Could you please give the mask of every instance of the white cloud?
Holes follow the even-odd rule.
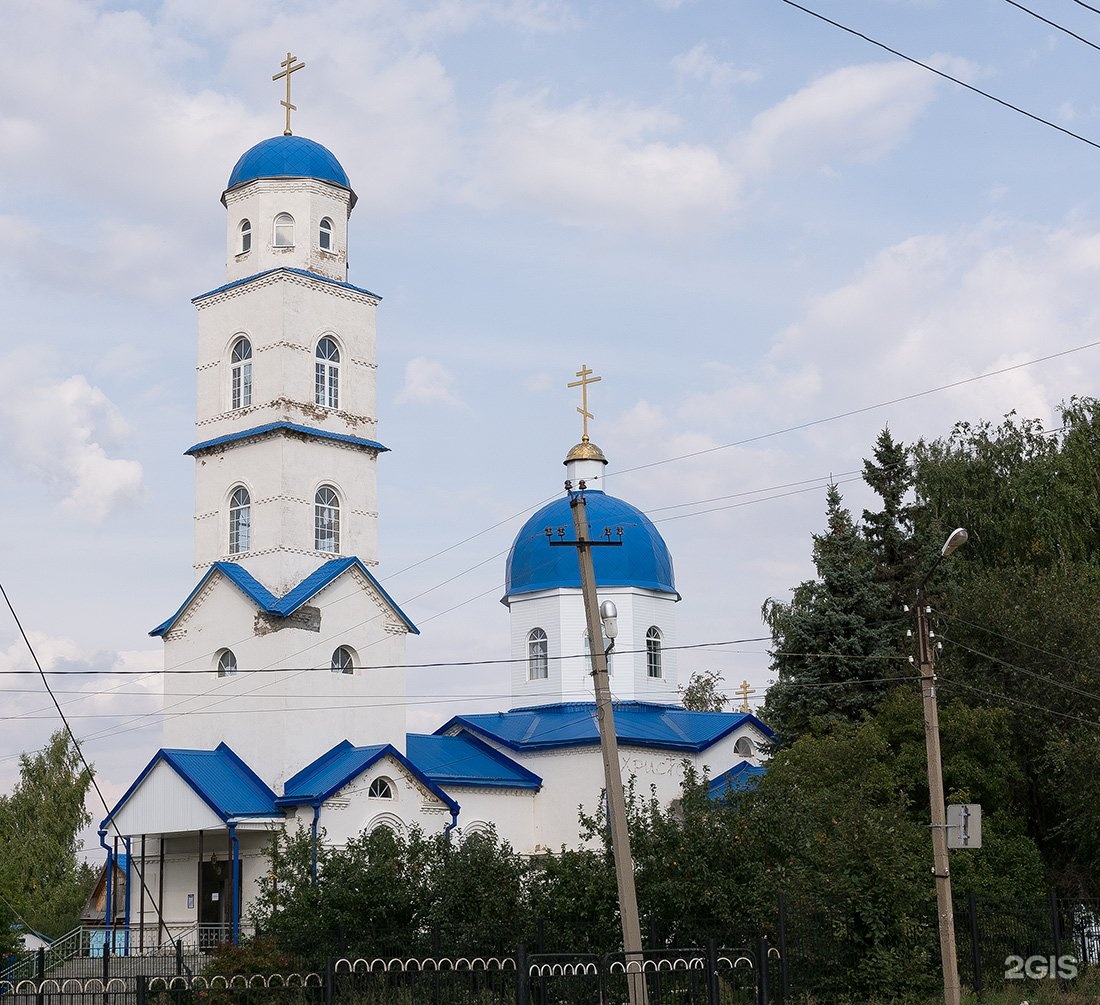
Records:
[[[417,356],[406,363],[404,384],[396,400],[404,403],[413,404],[439,403],[450,406],[460,406],[464,404],[454,390],[454,377],[441,362]]]
[[[44,381],[38,371],[40,360],[29,351],[20,351],[0,359],[0,458],[27,476],[51,488],[64,512],[79,520],[94,524],[102,522],[114,509],[133,503],[142,490],[142,466],[138,461],[109,457],[103,445],[121,438],[127,427],[108,398],[79,374],[54,383]]]
[[[711,220],[729,209],[734,193],[734,179],[716,151],[708,146],[671,140],[679,122],[667,112],[615,100],[579,101],[567,107],[554,106],[547,91],[528,94],[500,93],[491,111],[477,182],[467,191],[480,203],[519,202],[534,206],[568,224],[596,228],[633,229],[640,226],[672,231]]]
[[[738,68],[732,63],[718,59],[705,42],[700,42],[687,52],[677,55],[672,61],[672,67],[680,78],[700,81],[717,90],[723,90],[735,83],[753,83],[761,78],[759,71]]]
[[[907,63],[897,62],[846,67],[825,75],[756,116],[745,136],[738,142],[740,163],[748,174],[758,177],[777,171],[801,172],[825,166],[834,158],[852,162],[876,160],[901,142],[918,116],[934,97],[936,79],[927,71]]]

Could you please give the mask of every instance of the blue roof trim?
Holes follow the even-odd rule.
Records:
[[[742,761],[712,779],[708,785],[708,797],[717,800],[725,797],[732,792],[745,791],[755,788],[762,776],[766,773],[766,769],[762,766],[753,765],[746,760]]]
[[[275,799],[276,806],[293,807],[303,805],[319,805],[384,757],[393,758],[457,816],[460,805],[405,756],[390,744],[364,747],[356,747],[345,739],[290,778],[284,785],[284,795]]]
[[[406,738],[407,755],[427,776],[440,785],[511,789],[540,790],[543,783],[542,778],[497,750],[472,733],[464,732],[454,736],[430,734],[409,734]]]
[[[283,432],[289,432],[317,439],[328,440],[380,452],[388,452],[389,448],[376,441],[301,425],[285,421],[279,421],[214,438],[194,445],[183,453],[194,456],[206,451],[229,444]]]
[[[99,826],[104,829],[138,789],[153,769],[160,763],[167,763],[198,797],[224,822],[240,817],[278,817],[280,813],[275,801],[275,794],[259,777],[226,743],[222,742],[214,751],[164,748],[157,752]]]
[[[226,284],[191,298],[193,304],[220,293],[265,277],[278,272],[284,272],[304,277],[322,283],[366,295],[380,302],[381,296],[364,288],[358,287],[345,281],[340,281],[306,270],[285,266],[270,269]]]
[[[600,587],[634,587],[670,594],[678,601],[672,558],[665,542],[652,522],[641,510],[622,500],[598,490],[585,490],[584,495],[588,524],[594,536],[599,535],[604,527],[623,527],[622,546],[595,548],[592,554],[596,581]],[[569,496],[562,495],[541,508],[526,521],[515,538],[506,563],[505,605],[511,597],[534,592],[563,588],[580,589],[581,585],[575,549],[550,546],[545,534],[545,528],[572,527],[573,520]]]
[[[493,713],[458,715],[436,730],[436,736],[457,729],[466,729],[515,751],[545,750],[597,745],[599,740],[595,703],[561,703]],[[620,743],[656,749],[701,752],[743,725],[753,725],[769,738],[773,735],[771,729],[749,712],[693,712],[676,705],[625,701],[614,703],[616,734]]]
[[[326,562],[281,598],[276,597],[246,570],[236,563],[223,561],[213,563],[183,603],[171,617],[149,632],[150,636],[164,636],[212,576],[219,571],[265,613],[287,618],[338,577],[353,567],[357,568],[406,626],[411,634],[420,635],[419,629],[403,611],[370,571],[357,557],[350,556]]]

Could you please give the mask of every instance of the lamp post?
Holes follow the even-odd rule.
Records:
[[[933,873],[935,882],[945,1005],[960,1005],[961,993],[957,964],[953,906],[948,856],[946,810],[943,783],[936,686],[934,651],[928,617],[930,610],[925,601],[924,588],[932,574],[942,561],[968,540],[968,531],[959,527],[948,537],[939,554],[918,585],[916,593],[916,622],[924,717],[933,851]]]

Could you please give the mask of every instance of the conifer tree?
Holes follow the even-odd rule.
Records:
[[[890,687],[888,679],[899,675],[895,666],[897,625],[888,619],[889,589],[875,577],[875,559],[867,542],[854,523],[835,484],[827,489],[827,531],[813,538],[813,556],[818,578],[797,585],[788,604],[771,598],[763,604],[762,615],[774,638],[772,669],[778,678],[768,691],[763,717],[776,732],[779,745],[788,745],[810,731],[814,718],[837,722],[859,722]]]

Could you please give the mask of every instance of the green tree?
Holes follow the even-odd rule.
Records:
[[[862,515],[862,531],[873,558],[876,580],[887,587],[886,609],[896,612],[910,599],[909,595],[918,564],[916,544],[912,534],[916,506],[907,500],[913,488],[914,478],[908,448],[894,440],[887,426],[880,432],[874,444],[873,459],[864,460],[863,480],[880,498],[880,507],[876,510],[864,509]]]
[[[64,729],[56,731],[43,751],[20,756],[20,778],[11,794],[0,797],[0,893],[33,929],[53,938],[62,935],[79,925],[79,916],[94,881],[94,872],[78,858],[82,845],[77,835],[92,819],[84,804],[91,777]]]
[[[693,711],[722,711],[728,702],[728,695],[719,690],[724,678],[720,670],[704,669],[693,673],[687,684],[678,688],[683,708]]]
[[[761,612],[773,636],[772,668],[778,678],[768,691],[762,717],[776,731],[778,745],[788,745],[809,731],[815,718],[831,722],[859,722],[890,688],[889,678],[898,676],[898,637],[902,634],[888,610],[889,590],[877,580],[874,556],[841,500],[840,492],[834,484],[827,491],[827,531],[813,537],[813,556],[818,578],[798,584],[789,603],[768,599]]]

